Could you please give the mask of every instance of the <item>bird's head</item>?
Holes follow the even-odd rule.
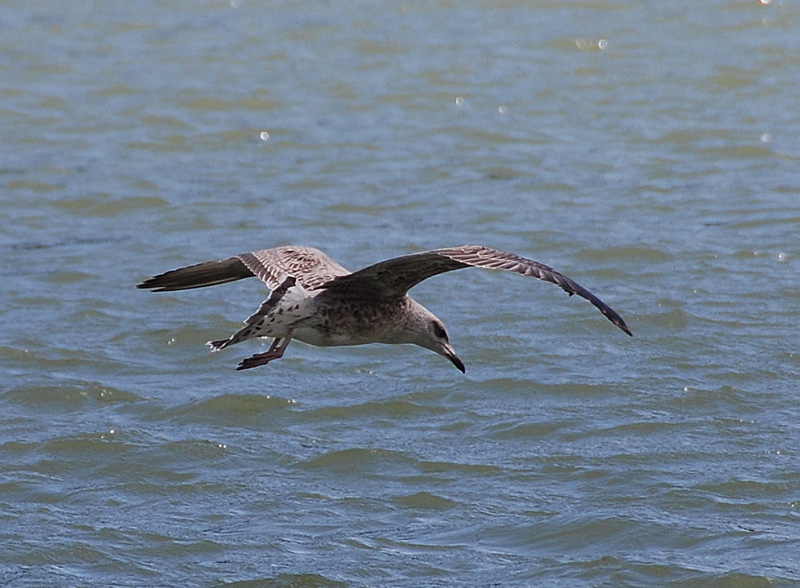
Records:
[[[447,331],[442,321],[420,304],[412,301],[415,306],[414,310],[411,314],[413,318],[410,326],[414,336],[411,342],[431,350],[447,358],[461,371],[465,374],[465,367],[463,362],[456,354],[449,339]]]

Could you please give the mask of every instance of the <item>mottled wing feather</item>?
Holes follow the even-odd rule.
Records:
[[[286,246],[246,253],[222,260],[201,263],[169,271],[150,278],[137,285],[137,287],[157,291],[173,291],[204,287],[221,284],[255,276],[262,280],[272,290],[278,288],[286,276],[293,276],[306,290],[313,290],[337,276],[346,275],[348,271],[320,250],[310,247]]]
[[[315,290],[336,277],[350,274],[347,270],[323,252],[313,247],[286,246],[247,253],[237,256],[251,272],[264,282],[272,290],[279,287],[285,277],[289,276],[294,277],[301,286],[307,290]]]
[[[542,280],[559,286],[571,296],[575,294],[587,300],[593,305],[616,326],[631,337],[632,333],[620,315],[591,292],[570,278],[544,264],[510,253],[474,245],[447,249],[436,250],[433,252],[469,266],[510,271]]]
[[[614,324],[628,335],[632,334],[622,318],[600,299],[574,281],[546,265],[514,254],[477,245],[467,245],[459,247],[433,250],[386,260],[345,276],[335,278],[324,286],[331,290],[341,289],[352,295],[387,297],[404,295],[410,289],[422,281],[437,274],[467,267],[477,267],[509,271],[532,277],[558,285],[571,295],[576,294],[586,299]]]

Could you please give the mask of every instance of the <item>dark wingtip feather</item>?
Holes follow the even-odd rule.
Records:
[[[608,312],[603,311],[603,313],[612,323],[629,336],[633,337],[633,334],[623,319],[615,312],[608,307]]]
[[[625,321],[620,321],[619,323],[615,322],[614,324],[620,328],[624,332],[631,337],[635,336],[634,335],[624,322]]]

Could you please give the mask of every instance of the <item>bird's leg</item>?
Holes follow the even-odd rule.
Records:
[[[290,329],[287,334],[283,339],[279,338],[274,339],[268,351],[264,353],[254,355],[245,359],[237,366],[236,370],[243,370],[265,365],[271,361],[282,357],[293,336],[294,329]]]
[[[281,338],[274,338],[269,349],[267,353],[271,353],[275,351],[277,348],[281,340]]]

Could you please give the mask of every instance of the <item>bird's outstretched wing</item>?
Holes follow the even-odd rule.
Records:
[[[399,257],[380,262],[350,274],[336,277],[322,286],[330,291],[340,290],[353,296],[388,297],[403,296],[410,289],[425,279],[446,272],[468,267],[477,267],[509,271],[536,278],[558,285],[570,295],[577,294],[590,302],[615,325],[627,334],[633,335],[622,318],[610,307],[589,291],[571,279],[546,265],[514,254],[477,245],[466,245],[459,247],[438,249]]]
[[[230,258],[197,264],[169,271],[150,278],[137,285],[137,287],[160,292],[181,290],[216,285],[251,277],[258,277],[272,290],[278,288],[288,276],[294,277],[301,286],[307,290],[315,290],[336,277],[348,274],[347,270],[323,252],[313,247],[293,246],[285,246],[241,254]]]

